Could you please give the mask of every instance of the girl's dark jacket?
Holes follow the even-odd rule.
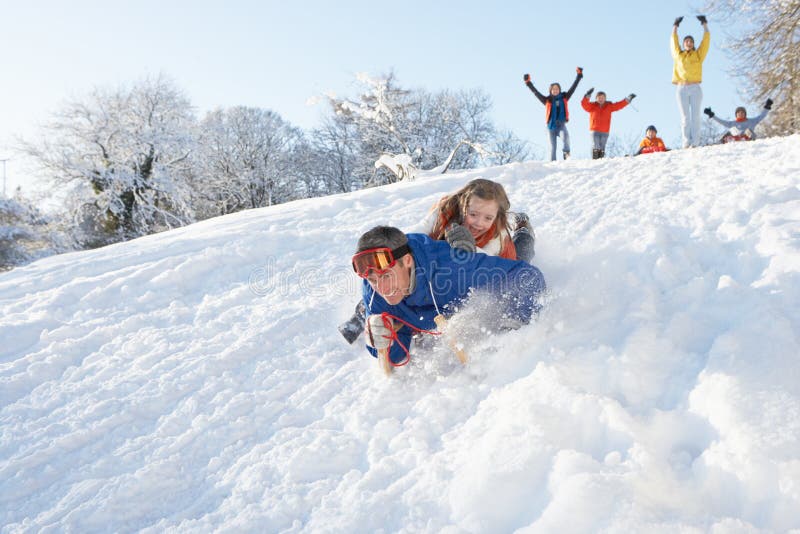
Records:
[[[569,118],[568,106],[567,103],[576,89],[579,82],[583,78],[583,73],[578,73],[575,80],[572,85],[566,93],[562,92],[555,97],[548,92],[546,96],[542,94],[536,89],[531,81],[525,82],[528,87],[546,108],[545,122],[549,125],[551,124],[551,115],[552,113],[554,100],[559,99],[563,100],[564,110],[565,115],[564,122],[568,122]]]

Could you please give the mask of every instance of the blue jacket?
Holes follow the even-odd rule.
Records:
[[[542,273],[536,268],[527,263],[479,253],[469,253],[459,249],[453,249],[447,242],[434,240],[424,234],[407,234],[409,247],[414,258],[416,284],[413,292],[396,305],[390,305],[372,289],[367,281],[363,280],[363,297],[368,315],[386,312],[424,330],[435,330],[436,304],[444,316],[452,315],[456,306],[466,298],[472,290],[486,290],[498,296],[504,311],[508,316],[525,324],[529,322],[533,313],[539,310],[541,306],[537,299],[545,289],[545,283]],[[390,348],[390,358],[395,364],[403,361],[407,354],[396,342]],[[413,330],[405,325],[397,331],[399,341],[409,349]],[[368,351],[374,356],[378,356],[376,350],[368,346]]]
[[[742,121],[734,120],[730,121],[718,118],[715,114],[711,119],[712,119],[730,130],[728,131],[734,135],[739,135],[747,130],[751,130],[751,139],[755,139],[755,128],[766,116],[770,110],[764,109],[758,116],[746,119]]]

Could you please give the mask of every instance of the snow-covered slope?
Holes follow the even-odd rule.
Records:
[[[317,532],[739,532],[800,530],[800,136],[618,159],[522,164],[417,179],[412,182],[237,214],[107,248],[55,257],[0,275],[0,523],[4,532],[182,531]],[[358,283],[348,263],[358,235],[379,222],[412,227],[436,199],[478,175],[503,182],[515,208],[529,212],[537,231],[536,265],[543,271],[552,294],[537,324],[466,347],[473,361],[462,368],[448,350],[430,349],[386,380],[362,346],[349,347],[335,330],[357,301]]]

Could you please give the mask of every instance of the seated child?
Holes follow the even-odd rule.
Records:
[[[663,152],[668,150],[661,138],[657,137],[657,128],[653,125],[649,125],[646,130],[646,137],[641,141],[637,155],[655,152]]]
[[[739,141],[754,140],[756,137],[754,132],[756,127],[766,116],[771,109],[773,101],[767,98],[762,112],[758,116],[748,119],[746,109],[741,106],[737,107],[735,111],[735,121],[724,120],[716,117],[710,107],[704,109],[704,113],[711,119],[717,122],[728,129],[721,141],[724,143]]]

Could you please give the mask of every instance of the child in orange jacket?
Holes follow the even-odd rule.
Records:
[[[607,102],[606,97],[606,93],[599,90],[593,103],[589,99],[595,88],[590,88],[584,96],[581,102],[582,108],[590,114],[589,127],[592,134],[592,140],[593,146],[592,155],[592,159],[599,159],[604,157],[607,141],[609,136],[611,117],[612,112],[620,110],[629,104],[636,95],[632,93],[624,99],[617,102]]]
[[[647,127],[646,136],[640,143],[640,147],[636,155],[655,152],[661,152],[668,151],[662,139],[657,136],[657,130],[655,126],[651,125]]]

